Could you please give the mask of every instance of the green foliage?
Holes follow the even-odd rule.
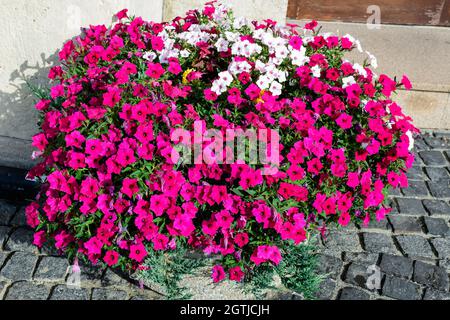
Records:
[[[296,245],[291,242],[284,242],[280,248],[283,252],[283,259],[279,265],[275,267],[265,264],[255,268],[246,280],[246,284],[244,288],[247,292],[251,292],[259,299],[263,298],[266,291],[275,288],[274,277],[278,275],[284,287],[296,293],[301,295],[304,299],[313,300],[321,282],[323,277],[316,272],[317,262],[317,257],[314,252],[314,244],[310,242]]]
[[[184,276],[190,274],[195,270],[205,265],[205,259],[197,259],[188,257],[187,249],[183,248],[178,248],[177,250],[165,252],[151,250],[148,257],[146,259],[142,269],[138,275],[138,279],[146,282],[147,283],[153,283],[160,287],[168,300],[182,300],[189,299],[190,295],[186,292],[186,288],[180,286],[180,282]]]
[[[279,266],[276,267],[276,271],[280,277],[282,282],[285,287],[297,293],[302,294],[305,299],[314,299],[317,291],[322,280],[322,276],[317,274],[316,270],[317,264],[317,257],[314,253],[314,246],[310,244],[302,244],[297,246],[291,243],[287,243],[284,247],[285,253]]]
[[[37,85],[34,84],[27,80],[25,80],[27,86],[33,95],[34,96],[39,99],[50,99],[50,91],[48,88]]]

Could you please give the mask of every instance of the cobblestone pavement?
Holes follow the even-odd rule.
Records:
[[[332,229],[319,248],[319,272],[326,275],[318,295],[319,299],[450,299],[449,286],[450,260],[450,232],[449,228],[450,212],[450,132],[426,133],[416,141],[417,159],[414,168],[409,172],[410,188],[392,193],[391,199],[394,210],[385,221],[373,223],[368,228],[350,227],[343,229]],[[0,200],[0,299],[11,300],[20,299],[91,300],[161,299],[160,295],[150,290],[144,289],[109,269],[81,265],[81,289],[74,289],[66,285],[70,269],[66,259],[57,256],[49,249],[37,250],[32,244],[32,231],[26,227],[23,207]],[[376,275],[381,279],[379,289],[368,290],[367,282],[376,286]]]

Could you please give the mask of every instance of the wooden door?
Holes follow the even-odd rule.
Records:
[[[385,24],[420,25],[437,26],[450,26],[450,0],[289,0],[288,11],[288,19],[307,19],[312,20],[352,22],[365,23],[375,12],[371,6],[379,6],[380,15],[380,23]]]

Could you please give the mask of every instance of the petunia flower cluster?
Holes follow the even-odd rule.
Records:
[[[211,2],[202,10],[194,10],[167,23],[150,22],[138,17],[128,17],[126,9],[117,14],[118,22],[109,28],[103,25],[86,28],[80,36],[67,42],[58,55],[62,64],[51,69],[49,77],[54,83],[47,98],[38,102],[36,108],[41,111],[40,133],[33,137],[33,144],[43,161],[29,172],[29,178],[42,182],[42,191],[26,210],[28,224],[35,229],[34,244],[40,247],[48,242],[62,252],[128,270],[137,270],[151,250],[168,251],[183,245],[220,258],[212,273],[214,282],[227,278],[238,281],[261,264],[278,265],[283,258],[283,243],[288,241],[300,245],[315,231],[324,233],[330,223],[345,226],[352,222],[367,225],[370,221],[382,219],[392,210],[385,206],[388,188],[407,187],[406,172],[415,159],[412,153],[413,135],[418,131],[391,97],[400,86],[410,89],[411,85],[405,75],[399,82],[383,74],[375,75],[376,60],[370,53],[363,65],[346,61],[346,54],[355,49],[362,51],[361,44],[349,35],[320,34],[314,21],[302,27],[295,25],[282,26],[271,20],[249,22],[243,18],[235,18],[227,5]],[[171,136],[176,129],[194,130],[194,121],[219,131],[257,129],[276,130],[280,135],[279,165],[272,174],[263,174],[268,165],[237,161],[233,163],[185,163],[173,157],[185,141],[172,141]],[[213,141],[204,141],[201,147],[207,151]]]

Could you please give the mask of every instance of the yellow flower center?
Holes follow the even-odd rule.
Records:
[[[182,82],[183,84],[187,84],[188,82],[187,78],[189,74],[193,71],[195,70],[191,69],[187,69],[183,74],[182,78]]]

